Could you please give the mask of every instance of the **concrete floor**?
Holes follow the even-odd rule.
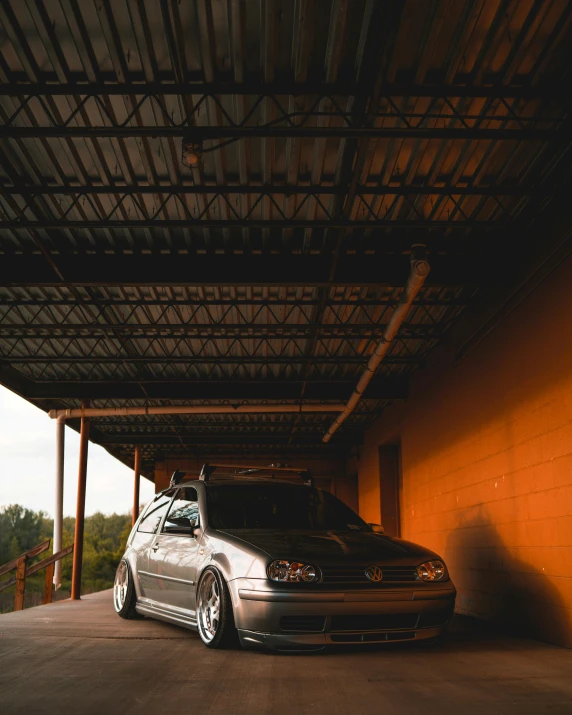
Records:
[[[194,633],[152,620],[130,622],[119,619],[113,611],[110,590],[85,597],[81,602],[65,601],[0,616],[0,712],[4,715],[15,713],[113,714],[118,713],[199,713],[252,714],[257,713],[400,714],[459,713],[463,715],[500,713],[507,714],[572,713],[572,651],[530,640],[501,636],[461,618],[455,621],[443,644],[429,649],[408,645],[310,655],[271,655],[254,652],[207,650]]]

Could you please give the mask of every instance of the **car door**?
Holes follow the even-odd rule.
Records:
[[[168,493],[159,495],[154,501],[149,504],[139,523],[131,544],[136,553],[136,562],[139,585],[140,596],[144,598],[154,598],[151,594],[155,589],[154,581],[149,571],[149,558],[150,548],[165,516],[174,495],[174,490]]]
[[[198,548],[198,541],[193,532],[199,525],[199,511],[197,490],[192,487],[182,487],[176,492],[160,531],[154,538],[149,551],[149,571],[154,581],[152,598],[171,609],[184,610],[188,616],[194,617],[196,607],[195,591],[196,585],[196,564]]]

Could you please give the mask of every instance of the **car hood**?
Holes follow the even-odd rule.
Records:
[[[268,554],[273,559],[284,559],[324,563],[322,562],[357,561],[389,562],[405,564],[418,563],[420,558],[437,557],[434,553],[414,543],[372,532],[347,532],[331,531],[327,532],[256,530],[242,530],[224,530],[225,534],[236,540],[238,546],[240,541]]]

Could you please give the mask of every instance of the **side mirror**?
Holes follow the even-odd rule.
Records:
[[[384,534],[384,527],[378,524],[371,523],[367,524],[369,525],[374,533],[377,533]]]

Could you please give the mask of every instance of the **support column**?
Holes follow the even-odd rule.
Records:
[[[74,542],[71,598],[74,600],[80,600],[84,528],[85,506],[88,448],[89,438],[89,420],[86,416],[81,418],[79,464],[78,477],[78,485]],[[82,400],[82,408],[89,408],[89,400]]]
[[[56,420],[56,455],[55,486],[55,505],[53,535],[53,552],[56,553],[62,549],[63,515],[64,464],[65,448],[65,425],[66,421],[64,417],[58,417]],[[53,581],[56,590],[61,586],[62,574],[62,561],[58,560],[55,565]]]
[[[135,447],[134,456],[134,491],[132,517],[132,526],[134,526],[139,514],[140,483],[140,475],[141,449],[139,445]]]

